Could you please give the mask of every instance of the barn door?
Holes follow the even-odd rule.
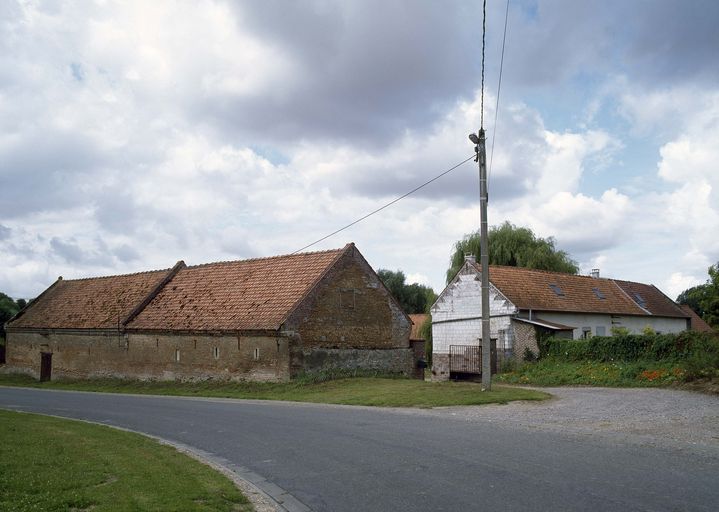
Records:
[[[43,352],[41,355],[41,362],[40,381],[47,381],[51,380],[52,364],[52,353]]]

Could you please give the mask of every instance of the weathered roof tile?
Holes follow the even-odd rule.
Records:
[[[236,261],[212,263],[188,267],[180,270],[167,287],[161,290],[142,312],[126,326],[131,329],[170,330],[273,330],[278,328],[294,307],[346,249],[342,249]]]
[[[42,328],[65,329],[117,328],[122,320],[169,274],[170,270],[160,270],[132,274],[82,279],[59,280],[30,305],[25,311],[11,322],[12,328]]]

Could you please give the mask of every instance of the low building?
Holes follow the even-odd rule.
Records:
[[[583,276],[506,266],[489,266],[490,335],[498,356],[521,358],[528,354],[538,355],[537,340],[546,335],[577,339],[592,336],[610,336],[615,328],[622,328],[632,333],[641,333],[647,328],[664,333],[679,332],[690,328],[690,316],[656,287],[640,283],[589,276]],[[481,343],[481,268],[472,257],[468,258],[431,308],[433,345],[432,372],[435,379],[448,379],[452,373],[480,373],[479,350]]]
[[[285,381],[302,373],[336,369],[363,369],[411,375],[418,364],[409,341],[411,322],[353,243],[342,249],[274,257],[188,266],[180,261],[171,269],[116,276],[67,280],[59,279],[7,324],[7,371],[27,373],[41,379],[109,377],[151,379],[207,379]]]

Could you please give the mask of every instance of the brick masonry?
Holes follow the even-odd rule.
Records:
[[[126,335],[108,331],[101,335],[96,332],[48,332],[14,333],[8,352],[8,369],[40,378],[41,353],[52,353],[52,378],[99,378],[106,377],[163,380],[204,380],[208,379],[231,380],[280,381],[289,379],[289,339],[282,337],[270,336],[146,334],[130,333]]]
[[[411,375],[416,371],[418,357],[409,342],[411,322],[358,251],[353,245],[334,263],[294,309],[279,330],[250,335],[230,331],[185,333],[178,331],[143,329],[8,329],[7,369],[40,377],[41,353],[52,353],[52,378],[112,377],[167,380],[199,380],[208,379],[272,381],[285,381],[301,373],[331,369],[362,369]]]
[[[526,350],[529,349],[536,357],[539,353],[539,350],[537,342],[536,329],[533,325],[521,322],[512,322],[514,334],[514,353],[517,359],[521,360],[524,356]]]

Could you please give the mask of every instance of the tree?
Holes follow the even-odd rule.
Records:
[[[700,316],[710,325],[714,327],[719,327],[719,261],[708,268],[708,272],[709,278],[705,284],[692,287],[682,292],[677,298],[678,304],[686,304]]]
[[[706,297],[702,300],[701,305],[704,310],[704,320],[710,325],[714,327],[719,327],[719,261],[714,265],[710,266],[708,270],[709,278],[708,283],[710,290]]]
[[[4,339],[5,333],[4,324],[13,316],[17,313],[20,309],[17,302],[15,302],[12,298],[1,292],[0,293],[0,338]]]
[[[409,285],[405,283],[406,278],[404,273],[400,270],[394,271],[384,269],[380,269],[376,272],[380,278],[393,296],[399,303],[407,314],[426,313],[437,297],[432,288],[415,283]]]
[[[676,300],[677,303],[687,305],[702,318],[704,318],[705,314],[704,308],[702,306],[702,302],[704,302],[711,292],[711,287],[707,284],[697,285],[681,292]]]
[[[555,271],[573,274],[577,274],[579,270],[577,263],[564,251],[558,250],[552,237],[545,239],[536,236],[530,228],[518,227],[508,222],[504,222],[500,227],[493,226],[488,233],[489,257],[489,264],[512,266]],[[478,232],[467,235],[461,240],[455,243],[447,275],[447,283],[451,280],[465,262],[465,253],[473,254],[480,262],[480,236]]]

